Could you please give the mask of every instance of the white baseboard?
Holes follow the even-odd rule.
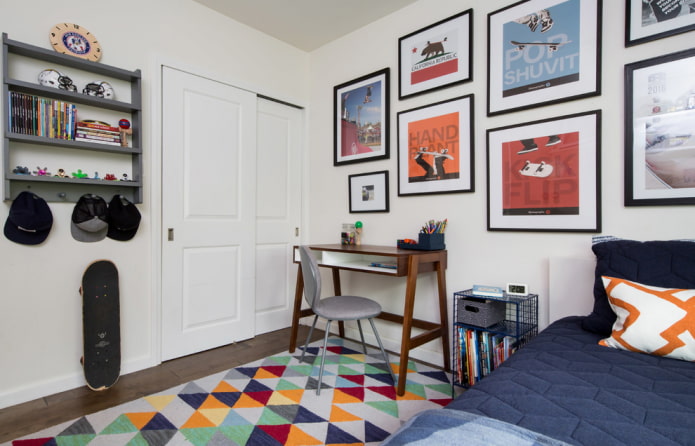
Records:
[[[9,389],[0,395],[0,409],[2,409],[34,400],[62,392],[86,386],[84,376],[81,371],[24,386]],[[139,358],[123,363],[121,369],[121,376],[158,365],[151,356]]]

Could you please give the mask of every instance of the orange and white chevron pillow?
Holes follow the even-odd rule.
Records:
[[[613,327],[611,336],[601,340],[599,344],[610,347],[695,362],[695,289],[669,289],[645,285],[623,279],[601,276],[611,306],[617,317]]]

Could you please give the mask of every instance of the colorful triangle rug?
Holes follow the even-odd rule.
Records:
[[[311,344],[303,361],[299,362],[300,348],[293,355],[287,352],[175,387],[166,391],[55,426],[12,442],[13,446],[146,445],[303,445],[377,445],[415,414],[424,410],[440,407],[450,402],[452,389],[449,374],[412,361],[409,361],[405,395],[397,396],[389,374],[378,350],[370,350],[366,356],[359,345],[339,338],[330,338],[326,357],[326,362],[320,396],[316,395],[321,343]],[[392,363],[395,372],[399,364]]]

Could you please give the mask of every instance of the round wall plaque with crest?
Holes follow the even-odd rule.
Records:
[[[93,61],[98,61],[101,56],[101,47],[95,36],[88,31],[87,29],[76,24],[68,23],[60,23],[51,28],[49,37],[52,47],[58,52]]]

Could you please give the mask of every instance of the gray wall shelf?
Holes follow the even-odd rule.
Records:
[[[142,203],[142,119],[141,96],[141,70],[131,71],[58,53],[52,50],[38,47],[9,39],[3,32],[3,95],[6,117],[4,121],[3,162],[4,200],[13,200],[21,191],[30,190],[50,202],[75,202],[85,193],[99,194],[106,199],[115,194],[123,195],[134,203]],[[30,135],[13,132],[9,125],[11,113],[9,109],[11,92],[28,94],[53,100],[69,102],[78,106],[85,106],[97,109],[127,114],[131,124],[130,147],[125,147]],[[15,150],[28,150],[27,147],[50,147],[59,150],[78,150],[81,156],[87,158],[101,154],[130,157],[131,173],[129,181],[69,178],[53,176],[42,176],[22,175],[13,173],[14,166],[10,165],[11,153]],[[18,79],[10,77],[11,56],[18,56],[74,69],[102,77],[107,82],[111,80],[124,81],[130,84],[130,102],[125,102],[91,96],[80,93],[42,86],[37,82],[29,82],[24,79]],[[36,166],[26,166],[30,169]]]

